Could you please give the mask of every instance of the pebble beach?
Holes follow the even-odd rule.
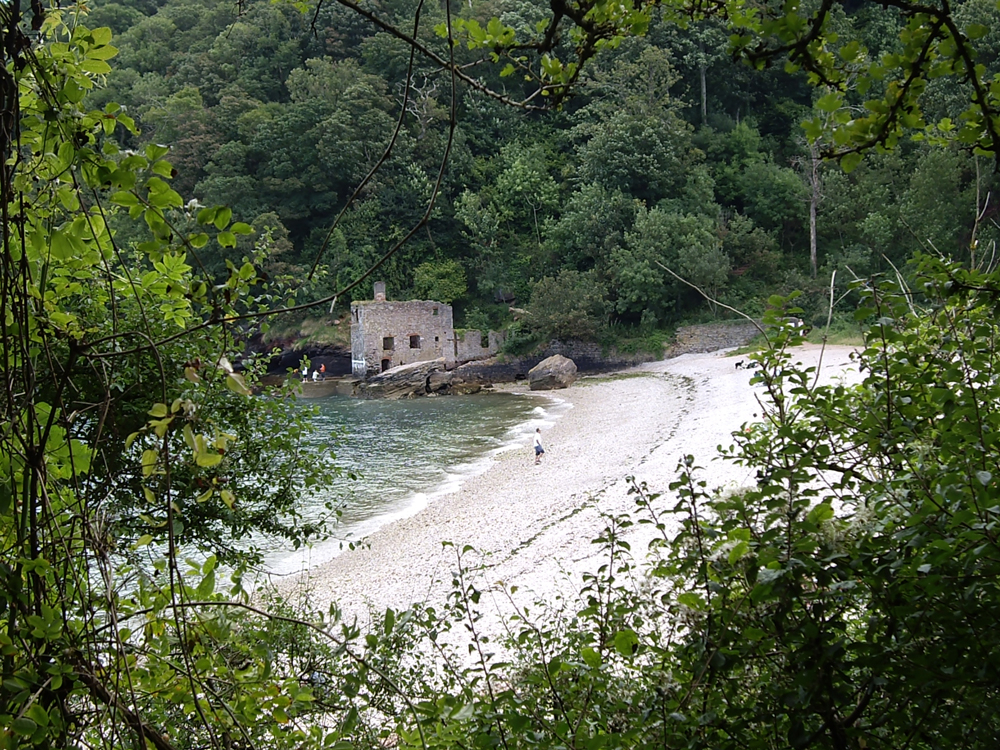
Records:
[[[753,482],[746,469],[718,459],[718,447],[731,444],[731,433],[760,415],[759,388],[749,384],[753,372],[735,366],[743,358],[717,352],[686,355],[609,375],[582,377],[570,388],[535,397],[562,401],[552,424],[541,431],[545,455],[536,466],[529,436],[522,445],[496,455],[487,471],[468,479],[457,491],[439,498],[414,516],[389,523],[368,537],[364,544],[280,582],[281,589],[308,597],[312,605],[324,610],[335,601],[347,617],[364,621],[388,607],[403,609],[415,602],[442,603],[449,593],[459,550],[473,548],[464,554],[479,589],[486,591],[517,588],[513,598],[519,605],[558,595],[571,595],[580,588],[583,574],[600,566],[599,548],[591,543],[605,527],[605,517],[635,510],[628,476],[663,494],[662,505],[672,504],[667,486],[677,478],[678,461],[692,453],[710,487],[734,488]],[[794,349],[793,361],[820,368],[821,379],[856,378],[849,355],[854,347],[806,345]],[[640,557],[648,525],[631,528],[633,555]],[[492,597],[500,620],[512,605],[506,595]],[[527,384],[514,384],[511,390],[528,393]]]

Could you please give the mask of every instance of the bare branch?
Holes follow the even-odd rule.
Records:
[[[696,285],[679,275],[659,261],[654,259],[655,263],[672,276],[679,281],[695,290],[700,294],[708,301],[732,312],[752,323],[764,338],[769,348],[773,348],[765,330],[756,320],[739,310],[723,303],[709,295]]]

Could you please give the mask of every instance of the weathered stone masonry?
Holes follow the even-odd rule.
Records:
[[[489,331],[487,337],[483,336],[481,331],[477,329],[464,330],[460,335],[456,332],[454,338],[454,352],[456,364],[474,361],[488,358],[497,354],[505,341],[505,335],[501,332]]]
[[[456,334],[451,305],[429,300],[412,300],[408,302],[388,302],[385,297],[385,283],[380,281],[375,284],[375,299],[358,301],[351,305],[351,372],[357,377],[368,377],[399,366],[443,358],[447,370],[461,364],[494,356],[503,344],[504,335],[491,330],[485,338],[477,329]]]
[[[459,337],[454,328],[452,306],[434,301],[386,301],[384,282],[377,282],[374,287],[374,300],[353,302],[351,309],[352,373],[359,378],[377,374],[398,366],[443,358],[447,370],[459,364],[493,356],[498,352],[503,342],[503,335],[490,331],[485,341],[478,330],[466,331]]]
[[[452,307],[432,301],[389,302],[385,301],[360,301],[352,304],[352,373],[359,377],[381,372],[400,365],[443,358],[450,364],[454,364],[454,333]]]

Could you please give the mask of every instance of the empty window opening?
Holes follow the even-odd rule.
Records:
[[[359,321],[359,312],[356,308],[353,312],[354,316],[354,321],[357,322]]]
[[[384,372],[389,369],[390,369],[391,365],[391,359],[381,359],[381,371]]]
[[[382,341],[382,346],[383,350],[394,350],[394,337],[384,337]]]
[[[439,308],[437,307],[433,307],[432,311],[432,315],[434,316],[438,316],[439,312]]]
[[[435,343],[439,342],[439,337],[437,336],[436,335],[434,339]]]
[[[411,335],[409,338],[409,345],[411,349],[420,349],[420,335]]]
[[[489,348],[489,337],[487,332],[480,331],[480,348]]]

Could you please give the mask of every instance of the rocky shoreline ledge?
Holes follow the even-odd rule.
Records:
[[[443,361],[433,360],[393,368],[368,383],[350,375],[350,351],[331,346],[295,348],[295,343],[288,343],[269,365],[271,377],[284,377],[289,370],[297,368],[303,358],[309,358],[314,369],[325,364],[329,377],[325,382],[303,382],[300,396],[306,398],[319,398],[335,394],[371,398],[406,398],[427,395],[463,395],[475,393],[498,384],[526,381],[531,370],[545,360],[558,354],[572,360],[581,375],[614,372],[655,361],[656,357],[648,352],[627,353],[604,350],[598,343],[574,341],[553,341],[544,347],[524,356],[503,355],[466,363],[450,369],[445,368]],[[663,360],[693,353],[704,353],[744,346],[758,336],[758,329],[751,322],[741,320],[686,326],[678,329],[673,343],[664,350]]]

